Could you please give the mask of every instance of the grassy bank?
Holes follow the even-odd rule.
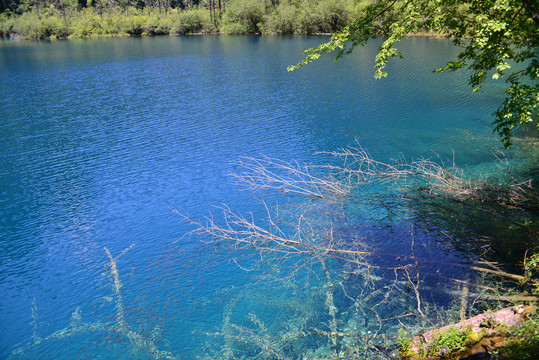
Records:
[[[91,6],[80,8],[59,8],[53,5],[47,6],[34,6],[21,13],[5,12],[0,15],[0,35],[13,39],[50,39],[119,36],[161,35],[172,34],[214,33],[237,34],[277,34],[284,35],[291,34],[302,35],[318,33],[332,33],[349,24],[365,6],[369,5],[370,1],[338,0],[302,0],[281,3],[252,0],[230,0],[220,10],[213,7],[194,6],[186,9],[173,8],[161,9],[150,7],[139,8],[135,7],[122,8],[118,7],[98,8]]]

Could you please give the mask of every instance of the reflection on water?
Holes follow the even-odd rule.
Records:
[[[379,160],[429,158],[463,167],[467,174],[509,172],[518,182],[533,176],[538,158],[535,145],[523,136],[503,161],[492,156],[498,140],[491,132],[489,115],[500,100],[498,92],[471,95],[462,77],[430,72],[456,51],[447,40],[414,38],[401,44],[408,61],[391,64],[389,79],[378,82],[371,78],[375,42],[336,65],[328,58],[291,75],[284,70],[301,57],[301,50],[323,41],[320,37],[237,37],[201,36],[34,42],[2,42],[0,48],[2,95],[0,99],[0,285],[0,357],[27,358],[239,358],[327,358],[339,353],[345,357],[382,358],[372,341],[393,351],[395,334],[401,326],[424,326],[453,320],[450,310],[460,307],[461,280],[473,282],[486,275],[468,270],[467,265],[485,258],[504,269],[516,272],[525,250],[536,245],[537,210],[485,208],[499,216],[460,203],[420,197],[399,197],[391,184],[370,184],[355,190],[354,195],[331,201],[271,192],[239,192],[228,173],[242,171],[232,160],[263,154],[288,161],[335,165],[335,160],[316,151],[331,151],[353,144],[356,139]],[[252,251],[198,241],[212,239],[188,234],[193,228],[171,209],[200,221],[211,210],[221,225],[224,218],[212,207],[224,203],[270,232],[294,239],[299,224],[312,244],[337,244],[357,253],[337,256]],[[477,298],[475,312],[493,305]]]

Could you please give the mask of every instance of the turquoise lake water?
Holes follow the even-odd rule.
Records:
[[[481,258],[506,262],[499,266],[516,272],[525,250],[535,246],[533,235],[483,214],[447,207],[415,212],[395,207],[391,185],[381,184],[355,190],[355,199],[334,203],[285,194],[240,191],[229,174],[242,170],[232,162],[244,156],[263,156],[316,165],[335,164],[337,159],[318,153],[360,144],[378,160],[430,158],[459,166],[469,173],[496,173],[507,164],[493,155],[500,144],[490,125],[492,113],[503,98],[503,83],[492,82],[484,91],[472,94],[463,74],[432,74],[458,51],[446,39],[410,38],[400,45],[406,60],[390,63],[388,79],[373,80],[373,59],[380,41],[375,40],[336,64],[329,57],[289,74],[285,67],[302,59],[302,50],[325,41],[326,37],[276,37],[188,36],[0,43],[0,358],[27,359],[152,359],[156,358],[207,359],[320,359],[355,348],[358,357],[373,358],[376,353],[367,343],[373,339],[392,350],[392,337],[402,322],[413,324],[415,315],[401,319],[396,316],[417,311],[413,286],[393,267],[420,262],[423,306],[447,310],[459,302],[439,285],[456,286],[447,279],[471,280],[478,276],[463,267]],[[342,241],[356,241],[373,256],[361,259],[379,267],[365,275],[365,266],[334,261],[308,263],[308,254],[272,263],[270,255],[204,244],[205,237],[185,236],[192,228],[173,209],[198,221],[211,212],[219,219],[222,204],[263,222],[269,218],[262,199],[272,214],[278,203],[284,232],[289,234],[300,213],[309,221],[312,233],[332,231]],[[506,157],[516,179],[524,180],[537,175],[539,159],[534,141],[521,134]],[[537,214],[507,213],[535,222]],[[337,331],[356,336],[328,337],[321,333]],[[114,268],[105,248],[117,259]],[[337,312],[332,315],[329,292]],[[267,268],[245,272],[256,265]],[[280,266],[279,274],[267,269]]]

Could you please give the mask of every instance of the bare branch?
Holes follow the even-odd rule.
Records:
[[[289,163],[278,159],[272,158],[263,155],[259,158],[249,157],[243,157],[233,163],[246,170],[239,173],[232,173],[231,176],[235,178],[237,184],[249,190],[256,191],[271,189],[293,194],[321,198],[333,198],[349,196],[350,186],[344,182],[328,177],[327,179],[315,176],[311,172],[309,166],[295,162]]]

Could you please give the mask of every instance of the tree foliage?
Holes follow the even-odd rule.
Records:
[[[317,47],[306,50],[306,59],[294,66],[290,66],[288,70],[293,70],[313,61],[324,55],[335,52],[337,60],[349,53],[357,46],[362,46],[375,36],[383,36],[384,40],[375,59],[375,78],[387,77],[385,69],[389,61],[393,58],[403,56],[396,47],[397,42],[412,33],[434,33],[452,38],[453,42],[462,49],[457,59],[450,60],[446,66],[435,71],[453,71],[465,68],[469,71],[469,83],[476,92],[490,79],[498,79],[505,78],[507,82],[506,98],[494,114],[493,129],[500,135],[501,141],[506,148],[510,147],[514,129],[521,125],[534,122],[539,126],[537,119],[537,106],[539,101],[539,3],[534,0],[471,0],[375,0],[372,6],[365,7],[354,22],[333,35],[329,41]]]

